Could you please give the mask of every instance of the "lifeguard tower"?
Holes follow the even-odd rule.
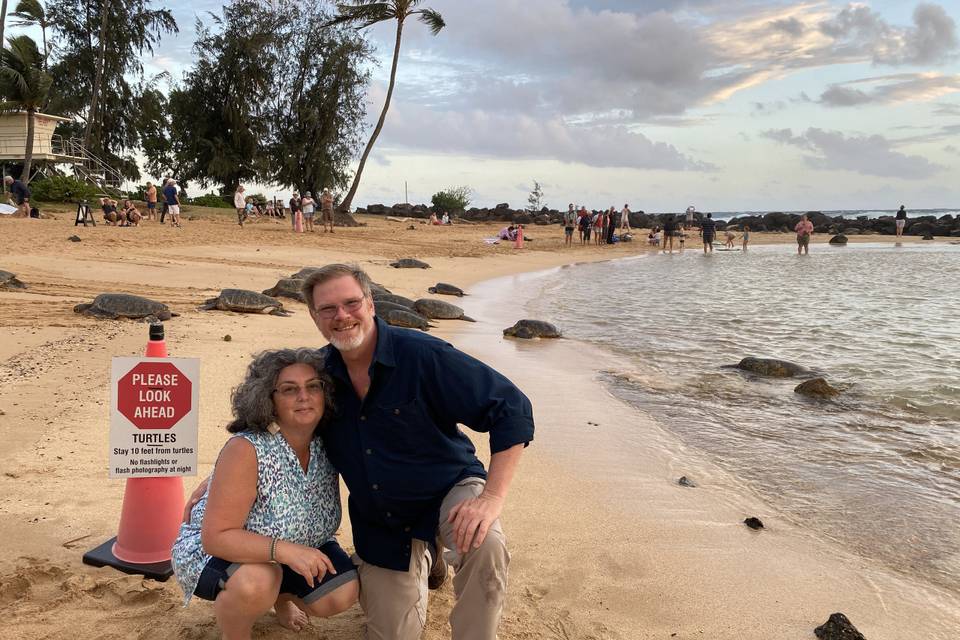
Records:
[[[54,133],[58,123],[72,121],[68,118],[36,112],[32,159],[35,175],[49,175],[56,165],[69,164],[75,177],[97,187],[106,195],[118,195],[125,178],[107,163],[89,151],[80,138],[67,138]],[[0,164],[11,162],[24,163],[27,135],[27,112],[0,112]]]

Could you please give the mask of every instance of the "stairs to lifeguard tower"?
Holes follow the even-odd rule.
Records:
[[[74,158],[73,165],[73,170],[75,177],[97,187],[104,196],[119,197],[122,193],[121,188],[125,180],[122,174],[101,158],[88,149],[80,138],[64,138],[60,136],[54,136],[53,145],[62,155]]]

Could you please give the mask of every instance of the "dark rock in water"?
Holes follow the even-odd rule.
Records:
[[[761,520],[755,517],[748,517],[743,521],[745,525],[754,530],[759,530],[765,528]]]
[[[934,240],[934,236],[929,234],[922,236],[922,240]]]
[[[866,640],[865,636],[860,633],[843,613],[836,612],[830,615],[828,621],[814,630],[816,637],[821,640]]]
[[[840,391],[833,387],[823,378],[818,377],[804,382],[798,385],[794,390],[797,393],[811,397],[826,398],[833,397],[840,394]]]
[[[389,264],[391,267],[398,268],[417,268],[424,269],[431,268],[430,265],[422,261],[410,258],[403,258]]]
[[[847,245],[848,239],[844,234],[839,234],[834,236],[829,240],[829,244],[836,245]]]
[[[516,322],[513,326],[503,330],[503,335],[508,336],[525,339],[539,338],[557,338],[561,337],[561,332],[557,327],[550,323],[544,321],[524,319]]]
[[[75,235],[71,235],[73,236],[68,237],[68,240],[72,242],[81,242],[81,238]]]
[[[741,360],[736,366],[736,368],[754,373],[760,375],[774,377],[792,377],[796,375],[805,373],[806,369],[791,362],[774,359],[766,359],[760,358],[748,357]]]
[[[696,483],[685,476],[681,476],[678,481],[678,484],[681,486],[693,488],[697,487]]]

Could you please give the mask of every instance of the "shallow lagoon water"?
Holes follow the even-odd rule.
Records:
[[[809,257],[797,257],[791,246],[758,246],[746,252],[720,252],[705,257],[700,250],[559,269],[521,284],[530,316],[557,321],[567,337],[603,345],[631,363],[628,369],[604,370],[604,363],[595,363],[613,394],[647,413],[689,445],[699,449],[758,493],[777,513],[860,554],[954,592],[960,591],[960,298],[955,294],[960,266],[960,246],[939,243],[918,245],[861,244],[844,247],[814,246]],[[746,356],[783,358],[816,370],[844,392],[836,401],[809,400],[792,392],[799,380],[763,379],[726,367]]]

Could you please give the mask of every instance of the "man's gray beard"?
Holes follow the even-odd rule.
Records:
[[[329,339],[330,344],[339,351],[343,352],[346,351],[350,351],[359,348],[362,344],[365,337],[365,333],[361,331],[356,337],[342,340],[332,335]]]

